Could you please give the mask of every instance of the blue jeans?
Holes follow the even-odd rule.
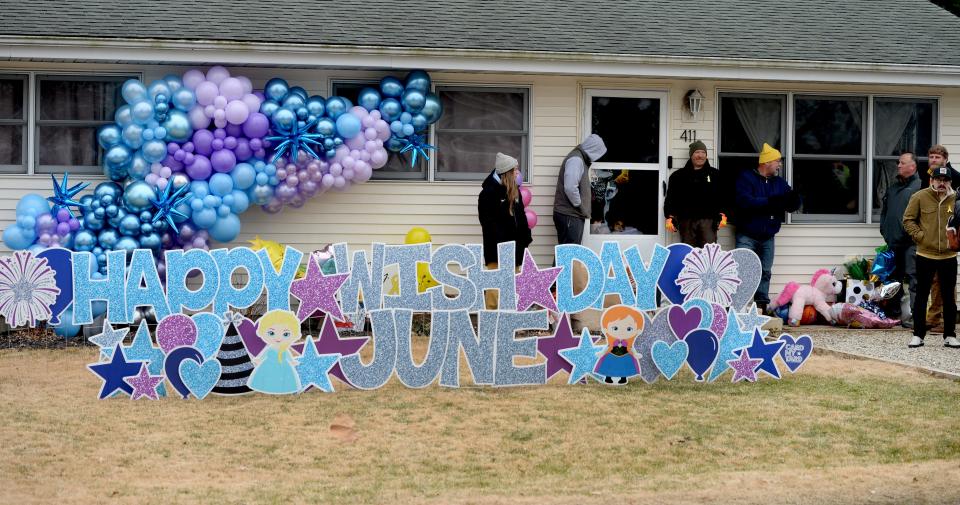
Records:
[[[754,298],[757,304],[769,304],[770,300],[769,295],[769,286],[772,273],[772,267],[774,259],[775,248],[774,243],[774,236],[767,239],[756,239],[746,235],[737,233],[736,236],[736,248],[742,248],[754,251],[760,259],[762,270],[761,279]]]

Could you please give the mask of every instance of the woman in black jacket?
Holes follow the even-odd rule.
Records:
[[[499,243],[516,241],[516,251],[515,266],[521,266],[524,252],[532,240],[517,182],[519,164],[516,159],[502,153],[497,153],[495,168],[484,181],[478,199],[478,216],[482,227],[484,260],[489,268],[495,268],[498,262],[497,252]]]

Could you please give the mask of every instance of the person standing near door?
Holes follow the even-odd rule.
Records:
[[[664,206],[664,215],[677,227],[682,242],[697,248],[703,247],[704,244],[717,242],[717,234],[721,221],[721,198],[722,192],[719,180],[719,171],[711,166],[707,158],[707,146],[699,140],[689,144],[689,158],[684,167],[670,176]]]
[[[759,257],[761,262],[761,280],[753,298],[762,312],[770,302],[769,293],[769,286],[774,258],[774,238],[780,229],[784,213],[796,211],[800,206],[800,197],[777,172],[781,166],[781,153],[765,142],[759,157],[757,170],[744,170],[737,179],[735,194],[737,211],[736,216],[736,247],[753,250]]]
[[[558,244],[581,244],[585,219],[589,220],[591,216],[591,189],[589,171],[590,165],[606,153],[607,149],[599,134],[591,134],[568,154],[563,161],[557,178],[553,217],[557,232]]]

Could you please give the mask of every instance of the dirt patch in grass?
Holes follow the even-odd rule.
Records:
[[[652,385],[634,382],[625,387],[566,386],[560,374],[544,387],[499,389],[481,388],[408,390],[395,381],[371,393],[346,389],[331,395],[313,391],[298,397],[211,397],[201,402],[170,399],[160,401],[96,400],[100,380],[83,366],[95,358],[94,348],[74,348],[59,350],[0,350],[0,503],[20,503],[684,503],[958,503],[960,470],[960,384],[888,364],[816,355],[794,376],[752,384],[696,384],[689,375]],[[417,339],[421,357],[426,343]]]

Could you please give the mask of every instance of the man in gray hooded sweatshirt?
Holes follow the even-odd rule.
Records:
[[[557,230],[558,244],[580,244],[582,240],[584,221],[591,218],[591,190],[589,172],[590,165],[605,154],[607,149],[599,134],[591,134],[568,154],[563,161],[558,176],[556,188],[553,218]]]

